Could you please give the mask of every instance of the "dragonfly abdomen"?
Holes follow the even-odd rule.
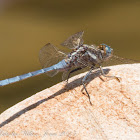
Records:
[[[31,72],[18,76],[10,78],[3,80],[0,81],[0,86],[4,86],[9,84],[17,82],[25,79],[39,75],[43,73],[45,73],[55,70],[66,70],[64,69],[68,66],[67,65],[65,61],[65,60],[63,60],[58,63],[50,67],[46,68]]]
[[[39,75],[45,72],[44,69],[42,69],[32,72],[27,73],[22,75],[10,78],[3,80],[0,81],[0,86],[4,86],[9,84],[17,82],[31,77]]]

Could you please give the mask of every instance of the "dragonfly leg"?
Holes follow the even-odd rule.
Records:
[[[77,68],[69,72],[67,79],[67,84],[68,82],[69,77],[70,78],[71,73],[75,72],[82,69],[80,66],[79,68]]]
[[[86,74],[82,80],[83,87],[82,91],[84,88],[88,96],[90,104],[92,105],[90,98],[90,96],[86,88],[85,83],[85,82],[87,78],[91,73],[93,69],[92,67],[89,72]]]
[[[121,77],[111,76],[106,76],[102,68],[102,66],[100,66],[100,69],[103,76],[106,77],[110,78],[115,79],[119,82],[120,82]]]

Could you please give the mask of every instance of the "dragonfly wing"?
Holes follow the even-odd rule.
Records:
[[[66,71],[64,71],[62,75],[62,81],[63,81],[67,80],[70,70]]]
[[[113,55],[109,60],[103,63],[103,66],[107,66],[116,65],[123,64],[127,64],[140,63],[140,61],[136,60],[129,59],[125,58],[115,55]]]
[[[89,68],[87,67],[82,66],[84,67],[74,67],[68,70],[63,72],[62,79],[63,81],[67,80],[72,77],[78,74],[88,71]]]
[[[81,32],[78,32],[75,34],[71,36],[66,40],[62,43],[60,44],[63,46],[65,46],[71,49],[76,48],[74,47],[82,45],[84,41],[83,40],[82,38],[84,31],[79,31]]]
[[[43,68],[46,68],[58,63],[60,61],[66,57],[66,54],[60,51],[53,45],[49,43],[47,44],[43,47],[40,49],[39,56],[39,60]],[[51,72],[47,72],[47,75],[51,76],[51,77],[57,74],[58,72],[59,71],[55,70]]]

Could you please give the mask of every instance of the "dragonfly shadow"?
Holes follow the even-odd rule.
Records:
[[[83,83],[81,82],[84,77],[85,76],[81,77],[67,84],[69,85],[65,87],[64,88],[58,91],[52,95],[44,99],[40,100],[37,102],[21,110],[10,117],[0,124],[0,128],[4,126],[14,120],[22,115],[27,112],[35,108],[41,104],[62,94],[66,92],[65,91],[73,89],[81,85]],[[100,76],[100,71],[99,70],[95,71],[93,74],[92,72],[89,79],[87,78],[86,82],[87,84],[95,78]],[[106,68],[108,69],[104,69],[105,74],[109,73],[110,69]]]

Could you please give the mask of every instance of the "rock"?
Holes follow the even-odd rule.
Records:
[[[2,140],[21,139],[25,140],[26,139],[45,139],[43,140],[50,139],[77,139],[75,140],[82,139],[95,140],[99,139],[122,140],[140,140],[140,64],[129,64],[124,65],[120,65],[104,68],[104,71],[109,75],[113,75],[121,77],[121,83],[116,80],[103,77],[99,78],[100,72],[96,70],[88,77],[87,82],[87,89],[90,95],[92,104],[91,106],[87,97],[85,91],[81,92],[82,87],[81,80],[85,74],[85,73],[76,76],[71,78],[68,85],[66,87],[64,81],[50,88],[44,90],[20,102],[7,110],[0,115],[0,139]]]

